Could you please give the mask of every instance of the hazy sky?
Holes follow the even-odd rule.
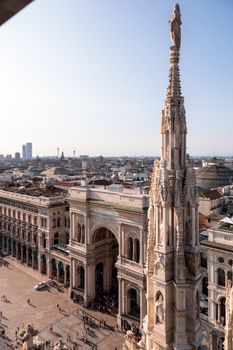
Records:
[[[105,155],[160,155],[160,129],[161,111],[168,81],[170,39],[168,21],[172,16],[173,0],[34,0],[34,2],[0,28],[0,102],[1,124],[0,153],[13,153],[21,150],[21,145],[27,141],[33,142],[33,155],[54,155],[58,146],[67,155],[71,155],[75,148],[76,154]],[[233,154],[233,47],[232,43],[233,25],[233,0],[180,0],[182,21],[181,68],[182,91],[185,101],[188,129],[188,151],[191,155],[206,154]]]

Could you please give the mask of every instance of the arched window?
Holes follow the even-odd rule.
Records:
[[[224,327],[225,325],[225,306],[226,300],[223,296],[223,298],[221,298],[220,303],[220,322]]]
[[[84,290],[85,275],[85,271],[83,267],[84,266],[78,265],[77,270],[77,288]]]
[[[69,242],[69,234],[70,233],[66,232],[66,238],[65,236],[66,240],[66,243],[68,246]]]
[[[59,233],[55,233],[54,236],[54,245],[60,244],[59,243]]]
[[[139,318],[140,316],[140,309],[139,292],[134,288],[130,288],[127,295],[128,297],[128,313],[133,316]]]
[[[57,218],[57,227],[60,227],[60,218]]]
[[[140,258],[140,244],[138,239],[136,239],[135,242],[135,261],[138,262],[139,262]]]
[[[228,271],[227,276],[227,280],[230,280],[232,283],[232,271]]]
[[[204,277],[202,280],[202,293],[206,296],[208,297],[208,277]]]
[[[79,222],[77,225],[77,241],[80,242],[81,242],[81,226]]]
[[[129,260],[132,260],[133,256],[133,241],[131,237],[129,237],[128,242],[128,252],[127,256]]]
[[[81,243],[84,244],[85,242],[85,225],[82,225],[81,228]]]
[[[56,218],[53,218],[52,223],[52,227],[55,228],[56,226]]]
[[[43,248],[46,248],[46,242],[45,233],[43,233],[42,236],[42,244]]]
[[[223,269],[219,268],[218,268],[217,272],[218,280],[218,285],[221,286],[225,287],[225,271]]]

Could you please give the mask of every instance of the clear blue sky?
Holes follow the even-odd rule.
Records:
[[[0,100],[1,126],[0,153],[13,153],[21,150],[21,145],[27,141],[33,142],[34,155],[54,155],[58,146],[69,156],[75,148],[76,154],[105,155],[160,155],[160,129],[161,111],[168,81],[169,55],[170,44],[168,22],[171,17],[174,1],[166,0],[34,0],[34,2],[0,28]],[[185,98],[188,129],[188,151],[191,155],[208,154],[233,154],[233,111],[232,107],[233,95],[233,0],[180,0],[182,20],[181,69],[182,92]]]

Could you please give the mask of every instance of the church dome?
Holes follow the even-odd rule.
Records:
[[[226,186],[232,183],[233,177],[233,170],[229,168],[222,165],[213,164],[213,165],[203,167],[197,170],[196,174],[197,186],[203,189],[208,190],[212,189],[217,187]]]

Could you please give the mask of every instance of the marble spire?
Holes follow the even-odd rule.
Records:
[[[150,193],[150,205],[148,214],[149,222],[149,227],[147,249],[147,294],[146,349],[180,349],[184,350],[197,349],[200,344],[201,337],[200,332],[199,287],[201,278],[200,269],[200,251],[198,235],[199,230],[198,223],[198,200],[194,170],[186,165],[186,140],[187,132],[184,99],[181,93],[181,87],[179,67],[179,60],[181,40],[181,17],[179,5],[175,4],[170,25],[170,36],[172,43],[170,50],[170,60],[169,79],[167,91],[162,112],[161,131],[161,162],[155,162],[152,177]]]

